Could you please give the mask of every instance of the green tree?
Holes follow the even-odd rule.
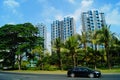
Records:
[[[83,46],[83,49],[86,55],[87,52],[87,44],[88,40],[87,37],[87,33],[86,32],[82,32],[82,34],[79,38],[79,39],[81,42]]]
[[[4,59],[8,59],[3,61],[8,61],[9,59],[9,61],[13,67],[14,69],[15,58],[16,53],[19,57],[19,60],[18,61],[21,61],[22,56],[21,58],[20,55],[21,55],[25,52],[27,53],[29,48],[30,51],[32,48],[33,47],[38,43],[36,43],[37,39],[38,39],[36,33],[37,35],[38,29],[34,27],[31,23],[23,23],[25,24],[10,25],[5,25],[0,28],[0,38],[1,36],[0,41],[1,44],[0,45],[0,50],[5,51],[7,51],[9,53],[8,56],[4,57]],[[20,68],[20,64],[19,65],[19,70]],[[18,62],[20,63],[22,62]]]
[[[36,56],[34,57],[38,56],[39,57],[37,66],[40,67],[40,65],[42,70],[43,70],[43,66],[44,62],[43,64],[44,55],[44,51],[42,46],[37,46],[30,52]]]
[[[102,42],[105,48],[105,50],[107,61],[108,68],[111,69],[110,56],[110,51],[109,53],[110,49],[110,46],[113,39],[112,38],[112,37],[114,33],[111,33],[110,30],[110,24],[109,26],[105,25],[107,26],[103,26],[101,30],[100,29],[101,35],[100,42]]]
[[[120,55],[119,56],[120,48],[120,42],[119,37],[115,34],[116,35],[112,35],[112,38],[110,47],[109,51],[110,50],[109,52],[110,56],[110,61],[112,66],[113,66],[116,65],[114,66],[119,65],[119,63],[120,57],[119,59]]]
[[[24,44],[22,44],[18,46],[16,53],[18,63],[18,67],[20,71],[21,69],[21,62],[23,57],[23,53],[26,52],[27,48],[28,45]]]
[[[63,70],[62,63],[61,50],[62,46],[62,42],[60,38],[59,38],[55,39],[55,41],[53,43],[53,49],[55,52],[56,54],[57,52],[58,60],[58,65],[60,70]]]
[[[93,52],[92,58],[94,61],[94,67],[96,70],[97,66],[97,62],[99,58],[99,54],[100,55],[98,50],[100,49],[96,47],[98,46],[98,47],[102,45],[99,43],[99,36],[100,38],[99,34],[99,30],[95,30],[95,31],[90,32],[90,39],[89,37],[90,41],[89,41],[92,45],[92,51],[93,49],[92,54]]]
[[[17,37],[18,39],[17,52],[16,52],[18,56],[18,58],[19,66],[18,64],[20,70],[21,69],[20,65],[21,67],[21,62],[22,56],[20,56],[24,53],[29,53],[27,52],[29,48],[30,51],[35,45],[36,47],[37,36],[36,36],[38,29],[37,31],[37,27],[36,29],[31,23],[26,23],[22,24],[18,24],[16,25],[18,33]]]
[[[72,64],[73,66],[77,66],[78,65],[77,56],[78,52],[79,54],[80,48],[79,47],[80,45],[78,41],[78,37],[75,35],[70,37],[66,40],[65,45],[65,49],[66,47],[68,54],[69,52],[69,56],[70,54],[72,58]]]
[[[78,36],[78,40],[82,49],[82,52],[80,53],[84,53],[80,56],[83,56],[81,61],[83,61],[83,63],[87,65],[87,60],[88,52],[87,54],[88,49],[87,51],[87,45],[89,42],[89,38],[87,32],[80,32],[83,34],[79,35]]]
[[[4,59],[4,63],[6,63],[2,66],[12,66],[14,68],[15,59],[15,55],[17,40],[17,31],[14,30],[14,26],[16,25],[5,25],[1,27],[0,30],[0,50],[5,52],[7,52],[2,55],[7,55],[2,57]]]

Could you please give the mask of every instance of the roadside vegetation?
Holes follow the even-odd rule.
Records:
[[[61,70],[63,71],[59,70],[52,71],[44,70],[5,70],[4,72],[17,73],[23,73],[36,74],[65,74],[66,76],[67,71],[65,70]],[[119,68],[115,69],[110,69],[112,70],[108,69],[96,69],[100,71],[101,71],[102,74],[120,74],[120,68],[118,69]]]
[[[111,74],[116,73],[120,73],[120,67],[119,69],[117,68],[115,69],[110,69],[112,70],[108,69],[101,69],[100,71],[103,73],[110,73]]]
[[[120,67],[120,36],[119,38],[118,34],[112,33],[110,30],[110,26],[103,26],[103,28],[95,31],[93,32],[90,31],[86,32],[81,32],[81,36],[80,34],[76,34],[70,37],[65,41],[63,41],[59,38],[53,41],[51,41],[52,45],[52,49],[51,53],[44,49],[44,40],[43,38],[38,36],[38,29],[35,27],[30,23],[26,23],[22,24],[18,24],[14,25],[7,24],[1,27],[0,28],[0,65],[1,69],[5,69],[22,70],[43,70],[52,71],[63,70],[63,71],[75,66],[85,66],[96,69],[99,69],[104,72],[110,71],[116,72],[120,72],[119,67]],[[114,68],[118,68],[119,69],[112,69]],[[102,70],[102,69],[106,69],[107,70]]]

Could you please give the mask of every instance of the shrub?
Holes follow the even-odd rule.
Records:
[[[44,70],[53,71],[58,70],[58,67],[54,66],[56,65],[51,65],[47,64],[45,65],[44,66]]]

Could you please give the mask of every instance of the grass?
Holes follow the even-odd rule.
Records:
[[[20,73],[25,73],[38,74],[66,74],[68,72],[66,71],[59,71],[61,70],[53,71],[48,71],[38,70],[34,71],[36,70],[13,70],[11,71],[5,71],[3,72],[7,72]]]
[[[118,69],[101,69],[100,71],[103,73],[120,73],[120,68]]]
[[[20,73],[25,73],[38,74],[66,74],[68,72],[66,71],[59,71],[61,70],[54,71],[50,71],[36,70],[14,70],[10,71],[4,71],[7,72]],[[119,73],[120,73],[120,68],[118,69],[97,69],[100,70],[103,74],[106,73],[112,74]]]

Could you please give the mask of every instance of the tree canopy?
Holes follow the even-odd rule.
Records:
[[[30,50],[40,43],[39,45],[44,45],[42,44],[43,40],[42,42],[43,39],[37,36],[38,31],[39,30],[35,27],[30,23],[26,23],[22,24],[15,24],[17,25],[7,24],[5,25],[0,28],[0,50],[1,54],[0,55],[5,55],[0,57],[2,59],[4,59],[4,64],[5,62],[4,66],[10,66],[14,67],[15,61],[15,59],[16,61],[15,56],[17,56],[17,60],[20,62],[22,58],[22,54],[25,52],[26,54],[31,52],[30,51]],[[8,63],[13,63],[9,65],[7,65],[5,64]]]

